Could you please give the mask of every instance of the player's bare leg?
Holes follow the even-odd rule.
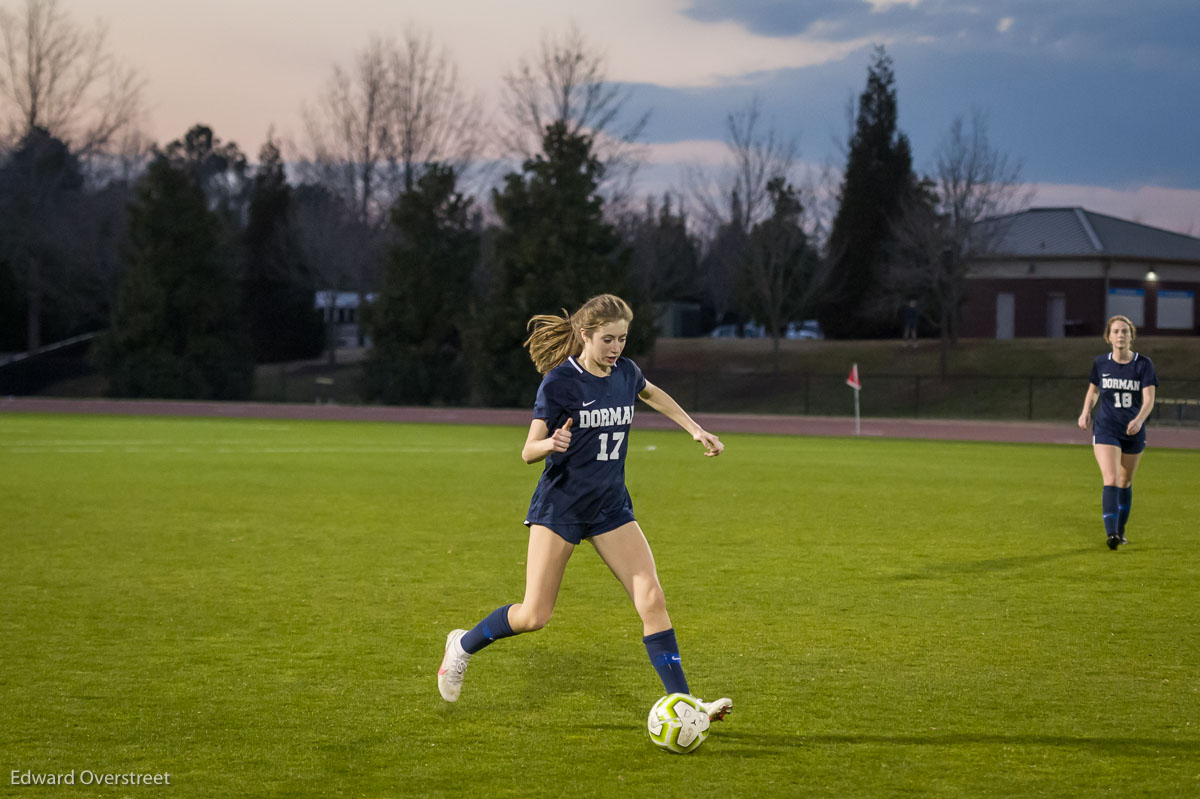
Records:
[[[529,527],[525,594],[522,602],[513,604],[508,611],[508,621],[514,632],[527,632],[542,629],[550,620],[568,561],[576,547],[544,526],[535,524]]]
[[[1116,485],[1123,488],[1131,487],[1136,470],[1144,453],[1140,452],[1138,453],[1121,453]]]
[[[527,561],[526,590],[523,602],[509,606],[504,619],[511,629],[511,634],[533,631],[544,627],[552,614],[566,565],[574,546],[543,526],[531,525]],[[458,629],[448,634],[442,663],[437,674],[439,691],[445,701],[454,702],[459,698],[471,655],[463,646],[463,638],[469,631]],[[485,630],[492,616],[480,623]],[[501,608],[494,613],[499,614],[505,609]],[[502,625],[498,619],[494,624]]]
[[[652,553],[638,522],[631,522],[616,529],[589,539],[602,559],[621,583],[634,605],[643,623],[643,635],[649,635],[669,629],[672,623],[666,610],[665,597],[658,578]]]
[[[671,629],[671,622],[666,610],[664,593],[658,578],[652,552],[639,525],[634,521],[613,530],[590,539],[597,552],[620,582],[633,602],[642,622],[644,636],[652,636]],[[712,721],[722,721],[732,708],[732,699],[723,698],[710,702],[699,702]]]
[[[1119,447],[1107,444],[1094,444],[1093,448],[1095,458],[1102,474],[1102,478],[1104,486],[1114,486],[1118,485],[1122,454]]]

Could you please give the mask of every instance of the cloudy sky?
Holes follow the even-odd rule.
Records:
[[[112,49],[147,76],[148,130],[158,142],[176,138],[195,122],[203,122],[253,155],[272,126],[284,138],[300,139],[300,106],[316,97],[335,64],[347,64],[373,35],[398,34],[411,24],[448,50],[465,80],[495,106],[502,76],[521,58],[535,54],[543,38],[576,27],[607,56],[610,77],[632,89],[631,108],[652,113],[644,136],[656,165],[646,173],[649,187],[682,180],[677,163],[719,155],[725,117],[758,96],[766,119],[782,134],[797,139],[802,159],[815,164],[839,162],[839,142],[846,140],[846,103],[863,89],[873,44],[884,44],[895,61],[901,128],[912,140],[917,169],[928,167],[939,140],[955,117],[984,111],[993,143],[1023,162],[1022,178],[1036,187],[1035,205],[1077,205],[1200,236],[1200,165],[1194,121],[1200,111],[1200,0],[616,0],[204,0],[60,0],[77,21],[106,20]],[[16,10],[21,0],[0,0],[0,5]]]

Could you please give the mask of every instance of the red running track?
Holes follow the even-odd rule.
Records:
[[[452,424],[529,425],[529,410],[325,405],[149,400],[65,399],[11,397],[0,399],[0,413],[89,413],[96,414],[394,422]],[[868,437],[1058,444],[1090,444],[1090,434],[1077,428],[1072,419],[1061,423],[869,418],[861,421],[861,436]],[[853,436],[856,430],[853,418],[833,417],[696,413],[694,419],[715,434],[744,433],[825,436]],[[1148,441],[1153,448],[1200,449],[1200,430],[1166,424],[1148,428]],[[675,426],[669,419],[644,409],[635,418],[635,427],[643,429],[669,429]]]

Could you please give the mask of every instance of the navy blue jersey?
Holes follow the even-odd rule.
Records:
[[[1118,363],[1110,353],[1096,357],[1091,371],[1090,382],[1099,388],[1100,396],[1095,413],[1094,430],[1107,432],[1124,437],[1127,426],[1141,410],[1143,398],[1142,391],[1146,387],[1158,385],[1154,367],[1150,359],[1135,353],[1131,362],[1124,364]]]
[[[647,384],[637,364],[626,358],[619,358],[607,377],[598,377],[588,372],[572,357],[548,373],[540,384],[534,407],[534,418],[544,420],[551,431],[562,427],[568,418],[573,419],[571,444],[565,453],[555,452],[546,457],[544,468],[530,504],[526,522],[551,526],[555,524],[589,524],[631,505],[625,482],[625,460],[628,449],[628,439],[637,395]]]

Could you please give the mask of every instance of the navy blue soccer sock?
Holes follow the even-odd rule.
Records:
[[[497,640],[515,635],[508,621],[507,615],[511,604],[496,609],[463,636],[460,642],[463,649],[469,654],[474,654]]]
[[[643,641],[651,662],[658,674],[667,693],[690,693],[682,667],[675,634],[673,628],[644,637]]]
[[[1118,514],[1117,529],[1120,534],[1123,534],[1129,517],[1131,512],[1132,500],[1132,488],[1131,487],[1123,487],[1118,489]]]
[[[1105,530],[1107,536],[1112,536],[1117,534],[1118,524],[1118,505],[1119,489],[1115,486],[1109,486],[1107,485],[1103,487],[1102,498],[1102,511]]]

